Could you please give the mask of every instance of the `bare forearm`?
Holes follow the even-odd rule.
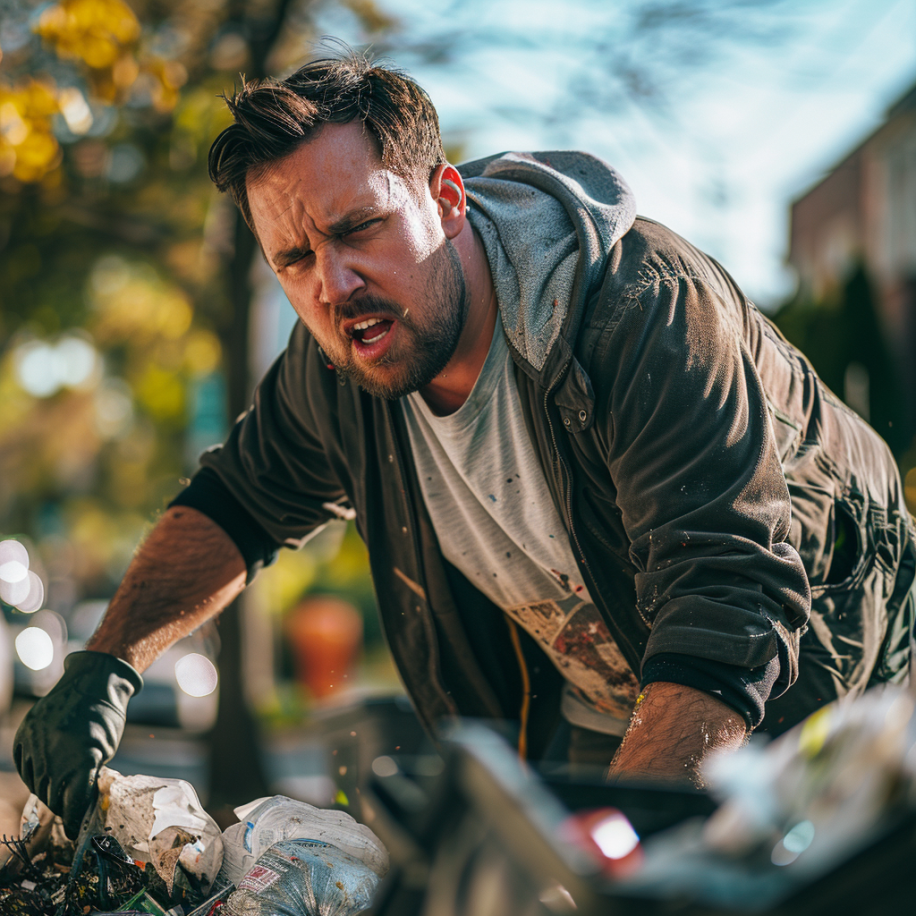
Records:
[[[609,778],[641,778],[670,782],[689,781],[696,785],[701,785],[700,768],[704,760],[714,751],[736,749],[745,742],[746,728],[743,718],[725,703],[702,691],[672,683],[658,682],[649,685],[634,712],[624,740],[610,767]]]
[[[116,655],[140,671],[145,670],[165,649],[215,615],[233,600],[245,586],[246,565],[234,543],[220,527],[205,515],[188,507],[173,507],[164,514],[138,551],[113,599],[99,628],[87,644],[87,648]]]

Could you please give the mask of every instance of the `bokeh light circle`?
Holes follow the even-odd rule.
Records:
[[[197,653],[190,653],[180,659],[175,666],[175,673],[180,689],[190,696],[195,697],[204,697],[214,692],[218,683],[218,673],[212,661],[204,656]]]
[[[27,594],[19,601],[14,604],[21,612],[29,614],[34,613],[39,610],[44,602],[44,588],[42,580],[34,571],[29,571],[27,577],[24,581],[28,583],[28,587]]]
[[[40,671],[50,666],[54,657],[54,648],[51,636],[43,629],[39,627],[28,627],[17,636],[15,642],[16,651],[23,664],[32,670]]]
[[[8,539],[0,542],[0,580],[7,583],[19,583],[27,577],[29,566],[29,558],[27,550],[19,541]]]

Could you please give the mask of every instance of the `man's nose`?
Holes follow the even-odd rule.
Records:
[[[332,244],[325,244],[316,251],[316,261],[320,283],[319,298],[322,303],[329,306],[338,306],[346,303],[359,291],[365,287],[365,282],[351,253],[345,249],[341,251]]]

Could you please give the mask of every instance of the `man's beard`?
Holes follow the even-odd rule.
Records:
[[[371,314],[391,314],[402,327],[397,329],[398,337],[386,353],[369,367],[360,364],[348,340],[345,349],[322,346],[337,370],[342,376],[355,382],[372,396],[394,400],[425,387],[442,372],[455,352],[467,317],[469,303],[466,283],[459,255],[449,239],[445,239],[444,250],[433,256],[437,261],[430,273],[420,314],[412,314],[393,301],[372,296],[362,297],[339,310],[334,317],[337,328],[344,321]],[[410,343],[406,341],[406,330],[410,332]],[[395,370],[382,373],[376,370],[383,369]]]

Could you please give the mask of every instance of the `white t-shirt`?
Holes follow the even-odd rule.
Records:
[[[418,392],[401,399],[423,497],[445,557],[538,642],[567,681],[562,704],[563,715],[573,724],[614,735],[623,735],[639,691],[639,682],[617,646],[584,585],[563,524],[555,506],[525,424],[507,344],[501,329],[497,326],[483,369],[467,401],[452,415],[436,417]]]

